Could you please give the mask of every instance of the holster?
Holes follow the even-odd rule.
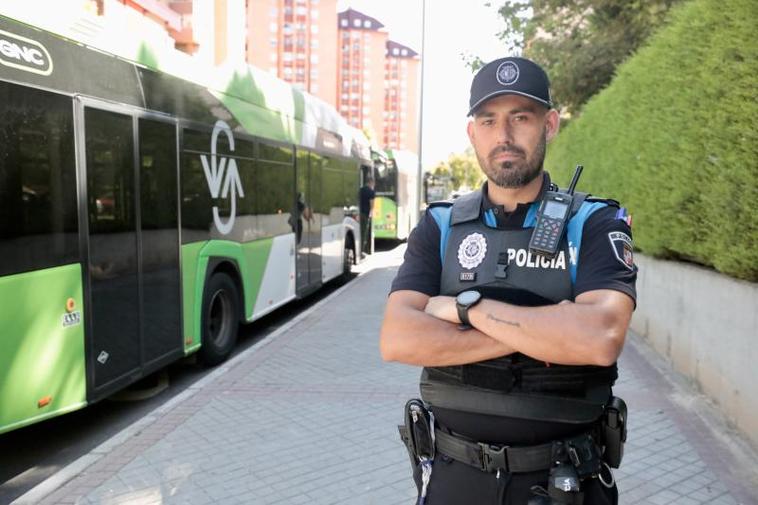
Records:
[[[613,396],[604,410],[604,414],[602,420],[603,443],[605,447],[603,455],[603,459],[611,468],[619,468],[621,462],[623,457],[624,446],[627,436],[627,407],[624,401],[620,398]]]
[[[421,400],[417,399],[411,399],[406,403],[404,411],[404,425],[398,426],[400,436],[408,451],[412,467],[415,468],[419,461],[423,459],[433,460],[435,455],[435,447],[433,431],[433,417],[430,411],[426,408]]]

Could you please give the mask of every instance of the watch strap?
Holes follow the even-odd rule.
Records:
[[[462,329],[467,329],[471,327],[471,324],[468,315],[468,311],[471,306],[463,305],[456,303],[457,310],[458,316],[461,322]]]

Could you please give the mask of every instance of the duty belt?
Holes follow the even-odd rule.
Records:
[[[486,472],[495,472],[499,470],[509,473],[522,473],[549,469],[552,465],[552,442],[539,445],[520,447],[501,446],[469,441],[447,433],[439,429],[435,429],[436,448],[438,452],[460,462],[480,469]]]

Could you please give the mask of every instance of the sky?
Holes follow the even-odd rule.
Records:
[[[466,128],[470,84],[473,74],[465,64],[461,53],[479,56],[486,62],[505,55],[505,45],[495,36],[504,27],[495,7],[485,7],[485,0],[454,1],[450,0],[426,0],[425,61],[423,91],[423,126],[422,149],[424,170],[432,169],[438,162],[446,160],[451,153],[460,153],[469,146]],[[350,7],[375,18],[385,25],[391,39],[421,52],[422,0],[338,0],[338,12]]]

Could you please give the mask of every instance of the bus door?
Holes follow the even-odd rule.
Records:
[[[321,190],[320,177],[321,157],[303,150],[298,152],[296,171],[296,215],[298,219],[298,224],[296,234],[296,291],[298,296],[302,296],[316,289],[321,284],[321,230],[320,199]]]
[[[89,400],[99,399],[179,356],[182,350],[179,310],[179,256],[176,146],[176,128],[173,124],[140,118],[114,108],[101,108],[85,101],[80,108],[79,121],[83,121],[83,137],[79,144],[83,157],[83,185],[85,225],[81,227],[86,254],[85,285],[88,291],[87,371]]]

